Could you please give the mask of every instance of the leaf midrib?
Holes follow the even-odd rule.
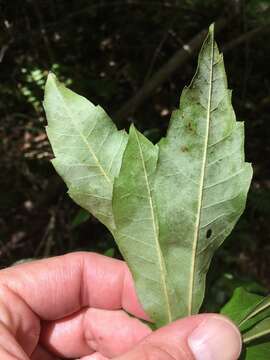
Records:
[[[140,142],[138,138],[137,132],[135,131],[136,140],[138,144],[140,155],[142,162],[144,175],[147,189],[150,208],[153,227],[154,233],[154,237],[156,245],[157,255],[160,269],[161,279],[161,285],[163,289],[166,305],[168,317],[168,323],[172,322],[172,313],[169,298],[167,284],[165,276],[166,271],[165,264],[160,246],[158,234],[159,234],[158,228],[158,224],[156,222],[154,212],[153,202],[147,173],[143,153]]]
[[[66,103],[64,98],[56,85],[55,86],[57,91],[56,92],[58,96],[61,100],[67,113],[74,128],[78,133],[82,139],[88,149],[89,150],[101,173],[105,178],[107,182],[111,185],[112,185],[112,181],[108,174],[107,174],[105,170],[96,156],[91,146],[84,135],[76,125],[77,124],[73,121],[73,117],[71,112]]]
[[[189,292],[188,297],[189,295],[188,302],[188,315],[192,315],[193,301],[193,295],[195,275],[195,270],[197,250],[199,237],[200,225],[203,197],[203,192],[205,176],[206,167],[207,159],[207,152],[209,136],[210,121],[211,113],[212,84],[213,78],[213,69],[214,47],[214,42],[213,35],[211,32],[211,62],[209,78],[209,86],[208,97],[207,112],[206,133],[204,145],[203,157],[201,171],[201,175],[199,183],[199,193],[198,206],[194,234],[192,250],[192,254],[190,274]]]

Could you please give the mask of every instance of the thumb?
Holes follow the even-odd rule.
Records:
[[[129,352],[116,358],[118,360],[209,360],[237,360],[241,351],[241,337],[237,328],[225,317],[215,314],[203,314],[185,318],[168,325],[154,332],[147,337]]]

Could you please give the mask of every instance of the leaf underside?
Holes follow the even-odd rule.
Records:
[[[171,280],[167,274],[164,255],[161,248],[159,236],[159,228],[156,207],[153,190],[153,185],[158,157],[158,147],[154,145],[141,134],[132,126],[130,130],[128,143],[124,153],[122,165],[119,176],[116,178],[113,195],[113,210],[117,230],[115,234],[117,243],[121,252],[128,263],[134,278],[139,296],[145,310],[157,324],[157,326],[171,322],[177,311],[179,302],[176,296]]]
[[[113,210],[117,227],[116,240],[133,273],[141,302],[152,318],[159,324],[165,324],[177,318],[198,312],[204,296],[206,274],[214,252],[231,231],[244,209],[252,174],[251,165],[244,162],[244,132],[243,123],[236,122],[231,102],[231,93],[227,88],[227,81],[222,57],[214,41],[213,29],[211,28],[200,53],[197,72],[190,86],[183,91],[180,102],[180,109],[173,113],[167,137],[158,144],[158,149],[135,130],[131,129],[120,172],[116,182],[113,198]]]
[[[70,197],[78,204],[90,212],[103,223],[113,232],[115,227],[113,218],[111,201],[114,178],[118,173],[120,168],[122,156],[127,142],[127,134],[123,131],[118,131],[112,121],[101,107],[94,105],[83,97],[76,94],[59,83],[53,74],[49,74],[45,89],[45,94],[44,107],[46,112],[48,123],[46,130],[56,158],[52,161],[56,170],[66,183]]]
[[[178,318],[198,312],[204,296],[206,274],[214,252],[229,234],[243,211],[252,175],[252,168],[244,159],[244,124],[236,121],[231,102],[231,93],[228,89],[223,59],[214,41],[213,26],[211,28],[200,53],[197,71],[189,87],[184,89],[180,101],[180,108],[173,113],[166,138],[154,145],[132,126],[127,139],[126,132],[119,132],[103,110],[65,88],[51,75],[46,85],[45,106],[48,119],[47,132],[55,154],[54,165],[67,184],[70,196],[80,205],[88,210],[111,230],[120,249],[132,272],[139,298],[145,310],[158,327]]]
[[[244,123],[236,122],[234,113],[231,103],[231,92],[227,87],[227,80],[222,56],[219,52],[215,40],[212,26],[200,52],[197,71],[189,87],[184,89],[180,101],[180,109],[173,113],[167,136],[160,144],[160,152],[155,187],[160,223],[160,241],[166,253],[166,262],[169,276],[173,281],[178,297],[181,301],[181,315],[185,316],[198,312],[204,296],[206,274],[214,252],[229,234],[243,211],[252,175],[252,166],[244,161]]]

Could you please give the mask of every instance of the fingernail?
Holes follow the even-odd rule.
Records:
[[[230,321],[225,318],[219,317],[211,317],[200,324],[190,335],[188,339],[188,344],[196,360],[237,360],[241,351],[241,345],[242,343],[240,334],[237,328]]]

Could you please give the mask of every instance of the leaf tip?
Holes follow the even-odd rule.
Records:
[[[209,34],[213,36],[214,34],[215,25],[213,22],[209,27]]]
[[[56,83],[57,80],[55,74],[52,73],[52,72],[48,72],[50,73],[48,74],[45,86],[45,98],[46,100],[46,95],[49,90],[49,89],[52,85]]]
[[[56,75],[52,72],[50,71],[48,74],[47,78],[46,85],[50,83],[50,82],[54,82],[54,84],[57,80]]]
[[[134,124],[133,123],[130,125],[129,132],[131,134],[133,134],[137,132],[137,130]]]

